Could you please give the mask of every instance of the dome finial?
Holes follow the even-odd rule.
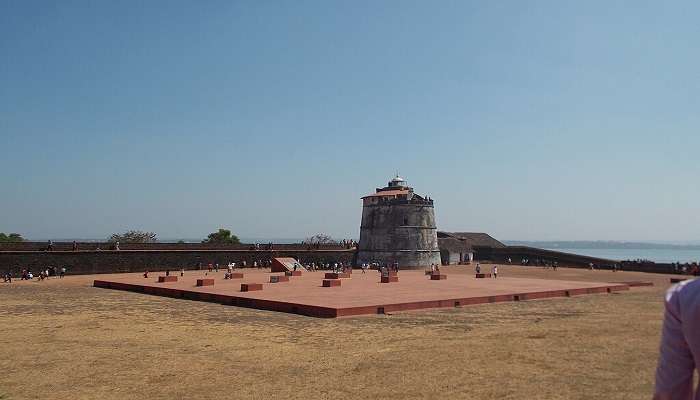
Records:
[[[404,179],[399,175],[397,170],[396,176],[389,182],[388,186],[391,187],[402,187],[406,185],[406,183]]]

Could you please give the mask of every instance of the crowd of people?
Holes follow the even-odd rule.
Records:
[[[310,242],[302,241],[302,245],[306,246],[306,250],[319,249],[324,246],[333,247],[341,246],[346,249],[352,249],[358,247],[358,242],[353,239],[344,239],[337,242],[336,241],[324,243],[314,241]]]
[[[51,277],[56,277],[60,279],[64,278],[67,271],[67,267],[63,267],[57,268],[58,267],[48,266],[50,267],[43,268],[37,273],[35,273],[28,268],[26,269],[22,269],[19,275],[19,280],[34,280],[35,278],[39,281],[42,281]],[[13,272],[9,270],[2,275],[3,283],[12,283],[12,279],[16,279]]]

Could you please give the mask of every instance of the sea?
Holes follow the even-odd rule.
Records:
[[[674,249],[662,248],[658,249],[652,248],[644,249],[622,248],[618,249],[614,248],[575,248],[571,249],[563,248],[550,248],[550,250],[616,260],[635,260],[640,259],[653,261],[659,263],[673,263],[700,262],[700,249]]]

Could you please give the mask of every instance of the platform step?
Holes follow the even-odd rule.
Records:
[[[322,283],[322,286],[325,287],[340,287],[342,281],[339,279],[324,279]]]
[[[241,284],[241,292],[257,291],[262,290],[263,290],[263,285],[259,283],[250,283],[246,284]]]

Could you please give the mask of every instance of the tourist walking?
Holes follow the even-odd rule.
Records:
[[[185,277],[184,276],[185,269],[183,268],[181,268],[180,275],[181,277]]]
[[[661,344],[656,373],[654,400],[691,399],[700,399],[700,389],[693,391],[693,375],[699,372],[700,367],[695,361],[700,359],[700,319],[697,314],[700,309],[700,280],[687,280],[671,287],[667,292],[665,299],[665,313],[662,331]]]
[[[492,268],[492,275],[494,279],[496,279],[498,274],[498,268],[495,264]]]
[[[481,272],[480,264],[478,263],[477,262],[475,269],[476,274],[480,274]]]

